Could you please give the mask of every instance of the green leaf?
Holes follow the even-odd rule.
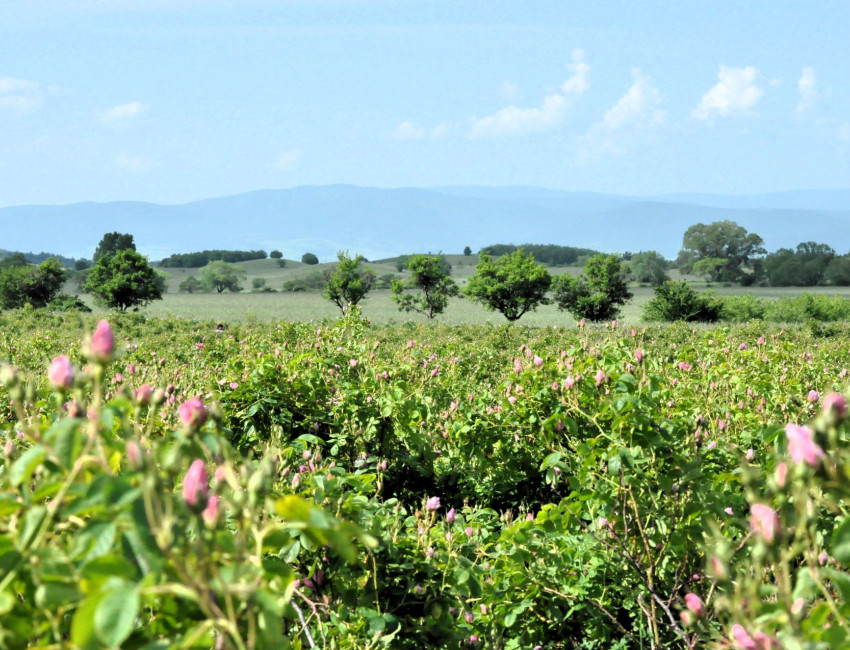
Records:
[[[103,592],[97,592],[85,600],[76,610],[73,617],[71,627],[71,641],[74,647],[84,650],[94,650],[102,647],[96,638],[95,631],[94,616],[103,596]]]
[[[850,517],[844,519],[841,523],[833,532],[831,550],[831,555],[841,564],[850,564]]]
[[[60,462],[64,468],[70,469],[81,449],[81,438],[79,429],[81,420],[73,419],[66,419],[58,421],[45,435],[45,438],[53,447]]]
[[[43,462],[47,455],[47,449],[40,445],[35,445],[24,452],[12,466],[10,470],[10,481],[13,486],[19,486],[29,480],[39,465]]]
[[[46,515],[46,507],[42,506],[37,506],[29,509],[26,513],[23,520],[23,524],[20,531],[18,539],[18,548],[23,550],[27,547],[38,530],[42,523]]]
[[[0,615],[6,614],[12,610],[15,604],[16,600],[14,596],[6,591],[2,591],[4,592],[0,592]]]
[[[35,602],[40,608],[51,609],[70,603],[75,602],[80,599],[80,593],[75,584],[55,582],[49,582],[41,585],[36,589],[35,596]]]
[[[104,643],[110,647],[120,647],[131,633],[138,613],[140,602],[139,592],[136,586],[125,586],[105,593],[94,613],[94,624],[97,637]]]

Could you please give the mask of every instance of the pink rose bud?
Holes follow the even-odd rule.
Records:
[[[450,524],[454,522],[456,517],[456,512],[454,508],[452,508],[447,512],[446,519],[449,524]]]
[[[98,322],[91,339],[90,350],[92,357],[96,360],[102,362],[108,361],[112,357],[114,350],[114,336],[108,321],[102,320]]]
[[[183,497],[188,506],[192,508],[199,508],[205,506],[208,493],[208,480],[204,461],[201,459],[196,459],[191,465],[185,476],[183,483]]]
[[[689,593],[684,596],[687,609],[692,612],[697,616],[702,617],[705,613],[704,606],[700,597],[693,593]]]
[[[473,617],[472,613],[468,611],[464,613],[464,617],[467,623],[472,623],[473,619]]]
[[[212,495],[209,499],[208,503],[202,513],[202,517],[204,521],[208,526],[213,527],[215,524],[217,519],[220,497],[216,495]]]
[[[535,355],[533,359],[533,363],[538,366],[542,366],[544,362],[542,358],[536,355]]]
[[[433,511],[437,510],[440,506],[440,498],[435,496],[428,499],[425,508],[429,511]]]
[[[817,390],[810,390],[808,394],[808,401],[811,403],[815,403],[819,400],[820,396]]]
[[[178,412],[180,418],[182,422],[192,428],[201,426],[205,422],[207,414],[206,409],[201,399],[196,396],[187,400],[180,405]]]
[[[133,467],[140,467],[142,459],[142,454],[140,446],[135,440],[130,440],[126,446],[126,452],[128,460]]]
[[[60,355],[54,358],[48,370],[48,378],[52,385],[57,388],[69,388],[72,383],[74,374],[70,359],[64,355]]]
[[[753,532],[760,536],[769,544],[773,543],[781,525],[776,511],[764,504],[756,503],[750,507],[750,525]]]
[[[786,427],[786,436],[788,440],[788,452],[794,462],[798,464],[805,463],[812,467],[816,467],[825,456],[824,452],[813,440],[813,433],[809,428],[789,423]]]
[[[844,417],[847,412],[847,403],[844,395],[837,393],[832,393],[826,396],[822,402],[824,412],[828,413],[830,412],[839,417]]]
[[[634,354],[635,356],[636,361],[640,363],[645,355],[641,349],[636,349]]]
[[[787,471],[788,467],[786,462],[782,462],[777,464],[775,471],[775,476],[778,487],[783,488],[785,484],[787,475]]]
[[[145,384],[136,389],[135,394],[135,399],[137,403],[144,406],[150,404],[154,393],[154,389],[150,384]]]
[[[595,377],[596,386],[598,387],[605,381],[606,377],[605,373],[600,369],[596,374]]]
[[[471,526],[467,526],[465,529],[465,534],[469,537],[471,537],[474,533],[474,531],[472,527]]]

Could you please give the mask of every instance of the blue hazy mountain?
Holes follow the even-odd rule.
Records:
[[[342,249],[374,259],[414,252],[459,252],[467,245],[475,250],[492,243],[555,243],[615,252],[653,250],[674,258],[681,245],[683,233],[692,224],[729,219],[762,236],[769,251],[807,241],[825,242],[843,254],[850,251],[850,190],[821,191],[817,190],[734,196],[689,194],[642,197],[552,190],[532,187],[457,187],[385,189],[344,185],[328,185],[257,191],[175,205],[135,202],[83,203],[55,206],[14,206],[0,209],[0,249],[29,251],[47,250],[75,257],[90,257],[103,233],[114,231],[133,233],[138,249],[155,260],[172,253],[211,249],[278,249],[292,259],[309,250],[326,262]]]

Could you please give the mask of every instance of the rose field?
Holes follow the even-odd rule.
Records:
[[[805,649],[850,647],[850,460],[846,381],[850,360],[850,324],[775,325],[756,321],[737,326],[549,327],[405,324],[376,327],[354,309],[341,320],[228,324],[116,314],[107,320],[26,310],[0,314],[0,437],[0,648],[537,648],[674,648]]]

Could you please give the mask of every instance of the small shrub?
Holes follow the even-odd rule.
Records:
[[[720,317],[723,307],[723,302],[712,293],[699,293],[690,288],[685,281],[668,281],[655,288],[655,297],[646,304],[643,315],[645,320],[654,321],[716,322]]]
[[[72,296],[68,294],[59,294],[51,301],[50,301],[46,307],[47,310],[57,312],[55,311],[63,312],[68,311],[91,312],[92,310],[85,303],[75,296]]]
[[[759,320],[763,320],[767,313],[769,307],[765,300],[757,298],[751,295],[736,295],[723,298],[722,319],[727,321],[736,322],[744,322],[755,319]]]

